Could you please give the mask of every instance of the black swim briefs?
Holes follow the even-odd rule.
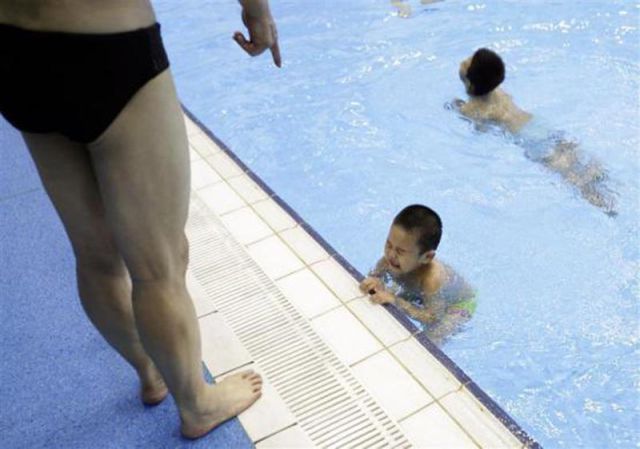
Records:
[[[150,27],[124,32],[108,34],[90,34],[26,30],[15,26],[0,24],[0,113],[14,126],[22,131],[37,133],[58,132],[77,142],[88,143],[94,141],[104,132],[139,89],[169,66],[160,33],[160,25],[156,23]]]

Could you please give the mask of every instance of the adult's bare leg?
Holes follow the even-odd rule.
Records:
[[[185,276],[188,259],[188,244],[184,232],[188,212],[190,181],[188,146],[182,111],[178,102],[170,71],[166,70],[146,84],[132,99],[102,136],[89,146],[109,225],[132,279],[134,317],[143,345],[162,374],[179,407],[183,435],[193,438],[199,437],[220,423],[247,408],[261,395],[261,377],[251,371],[241,373],[213,386],[206,384],[202,376],[200,335],[194,307],[186,289]]]
[[[143,403],[158,404],[167,394],[167,388],[161,376],[142,346],[134,323],[131,299],[131,285],[128,273],[104,219],[104,210],[86,146],[70,141],[61,135],[23,134],[38,169],[43,184],[62,221],[73,248],[76,260],[77,283],[82,306],[90,320],[109,344],[127,360],[137,372],[141,382]]]

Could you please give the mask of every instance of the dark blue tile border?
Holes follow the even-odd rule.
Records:
[[[528,448],[535,449],[542,449],[539,443],[530,436],[520,426],[459,367],[439,348],[433,343],[407,318],[405,314],[392,306],[385,303],[384,308],[398,321],[438,360],[455,376],[458,381],[462,384],[520,441]],[[187,116],[209,137],[255,182],[306,231],[346,270],[357,280],[360,281],[365,277],[327,242],[324,238],[281,198],[257,175],[239,159],[237,155],[231,150],[219,139],[183,104],[183,109]]]

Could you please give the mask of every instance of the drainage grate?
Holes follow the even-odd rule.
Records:
[[[317,335],[308,322],[290,303],[239,243],[231,236],[220,221],[193,192],[187,233],[191,242],[190,266],[193,273],[234,332],[261,368],[261,374],[269,380],[296,418],[299,426],[304,430],[318,448],[410,448],[410,444],[399,428],[370,396],[346,367]]]

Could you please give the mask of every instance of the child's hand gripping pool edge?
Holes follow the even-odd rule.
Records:
[[[370,295],[371,302],[378,304],[396,304],[396,296],[386,289],[380,278],[370,276],[366,278],[361,282],[359,287],[362,293],[366,293]]]

